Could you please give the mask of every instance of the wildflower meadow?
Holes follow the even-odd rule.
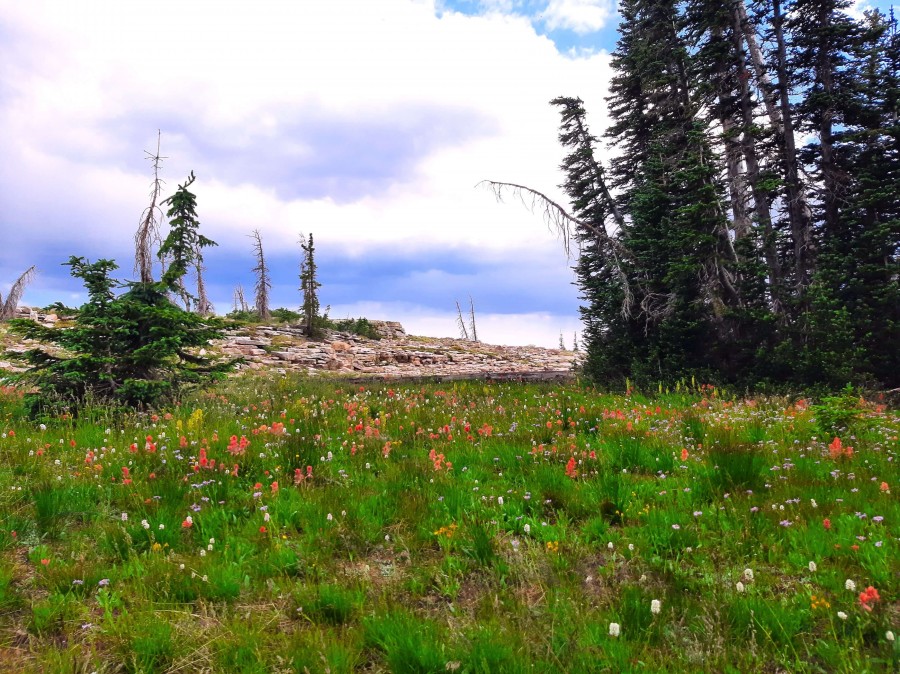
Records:
[[[2,389],[0,403],[0,672],[888,672],[900,665],[898,579],[900,414],[875,396],[845,395],[821,401],[793,398],[752,398],[689,383],[652,394],[603,394],[580,385],[462,382],[436,384],[368,383],[245,373],[154,413],[124,413],[98,407],[31,421],[17,389]]]

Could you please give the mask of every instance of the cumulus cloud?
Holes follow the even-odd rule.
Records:
[[[43,270],[24,300],[38,304],[78,293],[58,264],[72,254],[116,258],[126,274],[131,271],[132,237],[147,197],[150,174],[143,150],[155,147],[157,129],[161,129],[167,195],[194,169],[202,230],[221,245],[207,256],[208,272],[219,286],[219,309],[230,303],[230,289],[253,264],[246,234],[258,227],[270,254],[296,255],[299,232],[314,232],[320,253],[354,272],[340,291],[388,304],[409,300],[437,314],[452,311],[451,298],[473,296],[499,315],[541,312],[575,322],[576,291],[559,243],[539,218],[515,202],[498,204],[489,192],[474,187],[484,177],[533,184],[561,202],[557,113],[547,104],[556,95],[577,95],[585,99],[596,132],[603,127],[609,56],[597,52],[573,58],[538,31],[530,18],[495,2],[495,11],[472,16],[422,0],[311,0],[307,2],[122,2],[34,3],[0,3],[0,36],[7,56],[0,61],[0,134],[6,156],[0,166],[0,230],[13,233],[0,250],[0,280],[7,283],[20,267],[36,261]],[[383,281],[368,283],[363,272],[379,257],[392,261]],[[283,285],[295,288],[294,271],[285,261]]]
[[[615,16],[615,4],[610,0],[551,0],[542,14],[543,20],[551,30],[560,29],[568,29],[580,34],[584,34],[598,31],[607,25],[611,18]]]

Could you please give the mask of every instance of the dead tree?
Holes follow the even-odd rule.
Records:
[[[254,249],[257,260],[257,264],[252,271],[256,274],[255,295],[256,311],[261,321],[268,321],[271,316],[269,306],[269,292],[271,288],[271,283],[268,268],[265,261],[259,230],[254,230],[250,236],[254,241]]]
[[[470,295],[470,305],[468,325],[464,319],[459,302],[456,300],[457,316],[457,324],[461,338],[470,341],[478,342],[475,315],[474,301]]]
[[[470,341],[470,338],[466,324],[464,320],[458,300],[456,301],[457,315],[457,324],[461,338]]]
[[[239,285],[234,288],[234,311],[236,312],[240,311],[245,313],[251,311],[245,299],[244,292],[242,286]]]
[[[14,317],[17,309],[18,303],[22,296],[27,285],[33,278],[36,272],[36,266],[31,266],[20,276],[12,286],[5,301],[0,306],[0,320],[6,320]],[[0,300],[2,300],[2,295],[0,295]]]
[[[153,283],[153,246],[160,246],[161,240],[159,230],[159,225],[162,219],[163,210],[157,205],[163,182],[159,177],[160,162],[167,157],[160,156],[160,140],[161,134],[158,130],[157,150],[155,154],[145,151],[146,156],[152,163],[154,176],[151,185],[150,195],[151,199],[150,204],[142,213],[138,229],[135,235],[135,258],[134,273],[139,274],[141,283]]]
[[[195,264],[195,269],[197,281],[197,290],[196,313],[202,316],[208,316],[214,314],[214,308],[208,297],[202,275],[204,268],[201,262],[197,261]]]

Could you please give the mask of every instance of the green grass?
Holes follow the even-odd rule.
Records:
[[[504,384],[376,385],[245,375],[156,414],[117,415],[100,407],[41,426],[28,422],[16,390],[0,390],[0,671],[47,672],[748,672],[888,672],[900,666],[900,647],[885,636],[900,631],[898,458],[900,415],[873,402],[835,396],[817,407],[785,399],[723,399],[710,388],[645,397],[602,394],[576,386]],[[832,429],[853,452],[834,453]],[[859,595],[871,585],[880,597],[862,604]]]

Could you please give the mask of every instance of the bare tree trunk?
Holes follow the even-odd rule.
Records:
[[[473,341],[478,342],[475,317],[475,311],[474,302],[470,294],[470,327]]]
[[[203,270],[202,264],[198,262],[195,267],[197,278],[197,293],[196,312],[202,316],[208,316],[214,313],[214,309],[208,298],[202,274]]]
[[[268,268],[265,261],[259,230],[254,230],[250,237],[254,239],[254,248],[257,260],[257,264],[253,271],[256,275],[255,295],[256,311],[261,321],[268,321],[271,317],[269,306],[269,292],[271,285]]]
[[[800,182],[795,138],[789,98],[789,84],[787,72],[787,54],[783,28],[784,16],[781,11],[781,0],[773,0],[773,25],[776,42],[776,69],[783,125],[782,144],[787,197],[794,250],[795,283],[801,296],[805,295],[805,291],[810,282],[814,251],[812,239],[812,217],[803,188]]]
[[[717,59],[717,95],[719,103],[719,120],[722,127],[722,136],[728,181],[730,203],[733,217],[732,222],[737,241],[743,238],[751,231],[751,222],[747,207],[747,196],[744,176],[741,171],[741,154],[742,150],[736,125],[729,109],[726,70],[723,59]],[[718,41],[723,40],[722,29],[717,27],[713,29],[713,38]]]
[[[458,301],[456,301],[457,315],[457,324],[461,338],[467,340],[465,341],[470,341],[470,336],[467,329],[463,316],[461,312],[461,308]]]
[[[160,156],[160,144],[161,132],[158,131],[158,140],[156,154],[145,151],[148,157],[152,161],[154,177],[151,186],[151,202],[142,214],[140,224],[135,236],[135,262],[134,271],[139,274],[142,283],[153,283],[153,246],[160,244],[159,224],[163,214],[161,209],[157,204],[163,181],[158,177],[161,160],[165,158]]]
[[[754,112],[750,89],[750,75],[744,55],[744,43],[739,6],[743,8],[743,0],[738,0],[732,8],[732,35],[737,76],[740,88],[740,107],[742,118],[741,142],[746,168],[747,179],[750,185],[754,203],[754,215],[762,230],[763,238],[763,252],[768,272],[774,313],[781,316],[784,310],[780,261],[778,257],[771,214],[772,200],[768,192],[762,187],[756,140],[754,133]]]
[[[740,27],[747,45],[756,77],[756,81],[760,89],[766,110],[772,126],[780,137],[784,134],[784,128],[781,112],[777,104],[778,98],[767,72],[765,60],[757,39],[756,28],[748,17],[744,0],[736,0],[734,7]]]

